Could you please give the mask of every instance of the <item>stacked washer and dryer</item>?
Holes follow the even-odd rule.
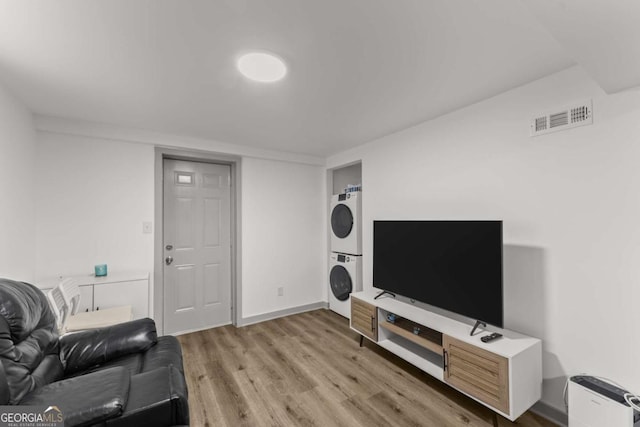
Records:
[[[329,309],[345,317],[350,318],[350,293],[362,290],[362,266],[361,261],[362,249],[361,236],[362,232],[361,209],[361,193],[357,190],[332,196],[331,203],[331,252],[329,262]]]

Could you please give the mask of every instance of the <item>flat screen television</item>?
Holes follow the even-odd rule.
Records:
[[[503,296],[502,221],[419,220],[413,221],[386,221],[375,220],[374,224],[373,243],[373,286],[418,301],[503,328]]]

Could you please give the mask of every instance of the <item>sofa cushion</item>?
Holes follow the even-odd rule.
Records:
[[[9,403],[14,404],[20,401],[22,397],[31,391],[43,381],[51,381],[57,379],[57,375],[47,376],[39,375],[37,379],[31,375],[47,356],[58,353],[58,337],[55,318],[43,293],[31,284],[4,279],[0,279],[0,360],[3,365],[9,392]],[[60,371],[54,367],[54,373]]]
[[[60,380],[64,376],[61,362],[58,355],[50,354],[45,357],[36,369],[31,373],[35,381],[36,387],[41,387],[52,382]]]
[[[19,405],[57,406],[63,414],[65,425],[74,426],[83,426],[96,424],[117,416],[121,415],[128,400],[130,388],[130,375],[124,368],[116,367],[110,369],[49,384],[30,393],[21,401]]]

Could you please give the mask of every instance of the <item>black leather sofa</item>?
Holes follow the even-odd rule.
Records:
[[[165,426],[188,425],[189,419],[187,387],[184,376],[181,349],[174,336],[157,337],[155,322],[150,319],[141,319],[114,326],[58,336],[56,322],[45,295],[33,285],[0,278],[0,405],[33,405],[56,406],[62,411],[65,426]]]

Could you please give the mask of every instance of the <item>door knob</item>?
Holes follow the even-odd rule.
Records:
[[[165,258],[165,261],[166,265],[170,265],[173,261],[173,258],[170,256],[169,256]]]

